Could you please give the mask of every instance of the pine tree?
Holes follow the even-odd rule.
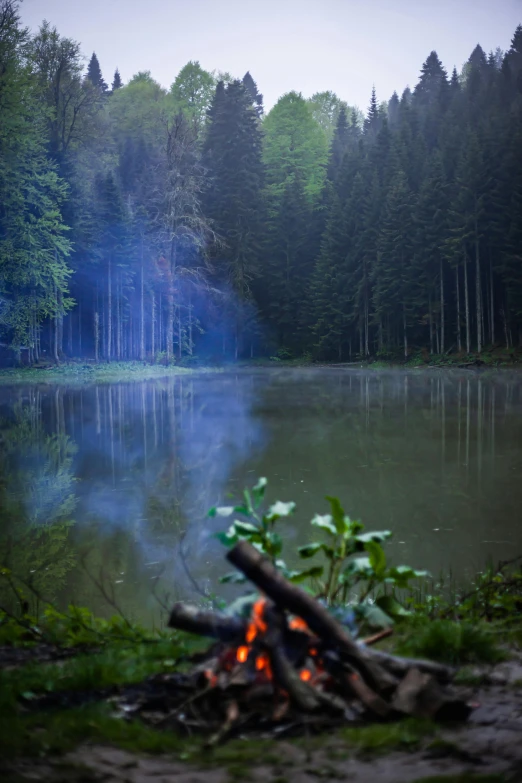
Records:
[[[427,107],[433,105],[439,98],[440,92],[447,83],[447,75],[436,52],[432,51],[422,67],[419,81],[415,89],[413,96],[416,102],[422,107]]]
[[[99,62],[95,52],[93,52],[87,70],[87,77],[93,86],[97,88],[103,93],[107,92],[108,88],[103,78]]]
[[[448,208],[449,194],[440,153],[437,149],[432,155],[419,194],[415,216],[416,229],[415,236],[415,274],[417,285],[418,304],[423,320],[429,327],[430,352],[434,353],[436,341],[439,354],[446,351],[447,329],[446,317],[448,288],[446,263],[448,230]]]
[[[327,176],[329,180],[333,181],[339,173],[342,162],[347,151],[351,140],[350,127],[348,124],[345,107],[341,107],[331,145],[327,171]]]
[[[404,355],[408,356],[408,333],[414,313],[414,299],[412,295],[413,271],[412,267],[414,252],[413,211],[414,201],[404,173],[399,172],[388,194],[377,244],[378,251],[373,271],[374,281],[373,301],[375,310],[374,318],[386,336],[388,347],[393,330],[402,335]]]
[[[114,75],[112,85],[112,92],[114,92],[119,89],[123,86],[123,83],[121,79],[120,73],[118,69],[116,69]]]
[[[258,117],[262,117],[264,111],[263,104],[263,96],[259,93],[257,85],[248,70],[242,81],[245,88],[250,96]]]
[[[234,340],[236,357],[244,350],[245,335],[245,313],[240,303],[251,299],[251,282],[259,273],[262,208],[261,195],[264,183],[264,172],[261,154],[261,131],[256,113],[252,107],[251,98],[242,82],[234,81],[226,86],[218,85],[215,98],[210,111],[211,121],[204,147],[204,159],[208,168],[210,184],[205,196],[205,213],[213,220],[215,228],[224,243],[224,247],[215,246],[212,251],[213,258],[219,257],[219,265],[221,274],[239,298],[234,314]]]
[[[394,91],[388,103],[388,120],[390,125],[392,126],[396,124],[398,120],[399,116],[399,109],[400,101],[397,93]]]
[[[364,135],[373,138],[377,135],[381,125],[381,116],[378,105],[376,95],[375,87],[373,86],[370,103],[366,118],[364,122]]]

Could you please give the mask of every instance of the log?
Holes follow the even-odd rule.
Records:
[[[444,683],[450,682],[455,675],[456,670],[450,666],[426,660],[419,660],[400,657],[378,650],[373,649],[368,651],[371,657],[378,663],[384,667],[396,676],[403,678],[411,669],[415,669],[424,674],[429,674],[435,677],[439,682]]]
[[[241,643],[244,639],[246,621],[238,617],[226,615],[222,613],[202,610],[197,607],[179,602],[174,605],[169,618],[168,627],[207,637],[218,639],[224,642]]]
[[[396,687],[397,679],[383,668],[371,655],[369,650],[353,641],[333,616],[321,604],[299,587],[287,581],[267,557],[258,552],[252,545],[245,541],[239,541],[227,555],[227,559],[261,590],[272,599],[280,609],[284,609],[302,618],[308,625],[328,646],[337,648],[341,654],[361,675],[370,686],[379,693],[386,692]]]

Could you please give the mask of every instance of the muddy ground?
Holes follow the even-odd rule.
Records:
[[[272,752],[266,754],[262,762],[246,764],[244,759],[235,764],[232,759],[226,766],[214,766],[210,763],[188,764],[167,756],[137,755],[112,747],[82,745],[66,756],[52,759],[19,761],[8,766],[0,764],[0,779],[5,783],[23,783],[27,781],[48,781],[54,783],[219,783],[234,781],[268,781],[272,783],[316,783],[320,780],[345,780],[354,783],[409,783],[429,779],[468,783],[482,780],[486,783],[494,783],[522,781],[522,661],[496,666],[488,675],[489,683],[475,690],[473,698],[478,705],[466,723],[455,726],[441,726],[436,738],[427,738],[421,747],[414,750],[362,756],[345,745],[339,737],[324,737],[309,743],[285,741],[274,741]]]

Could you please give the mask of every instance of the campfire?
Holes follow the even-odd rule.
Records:
[[[354,721],[397,719],[405,715],[442,720],[461,720],[467,717],[472,708],[466,694],[450,685],[455,671],[450,667],[428,661],[402,658],[374,649],[371,644],[391,632],[381,633],[362,642],[356,641],[321,602],[284,578],[270,560],[245,541],[240,541],[227,555],[228,560],[252,582],[262,596],[253,603],[249,617],[202,610],[183,603],[176,604],[172,610],[168,626],[215,639],[215,643],[196,665],[192,675],[199,683],[201,699],[206,700],[206,710],[218,710],[221,722],[213,742],[234,731],[240,732],[249,727],[263,725],[274,730],[300,730],[305,724],[319,729]]]

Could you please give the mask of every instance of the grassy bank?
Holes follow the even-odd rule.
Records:
[[[75,384],[128,382],[162,378],[200,372],[217,372],[236,369],[269,368],[294,368],[315,367],[363,368],[374,370],[396,368],[421,370],[439,368],[500,369],[522,369],[522,351],[495,349],[476,354],[446,354],[427,356],[421,353],[413,353],[406,359],[400,355],[336,362],[315,362],[308,356],[291,358],[285,353],[283,358],[277,355],[271,357],[257,358],[226,363],[218,366],[205,363],[204,359],[193,357],[191,361],[186,360],[180,365],[151,364],[137,361],[127,362],[96,363],[89,361],[71,361],[57,366],[51,365],[0,369],[0,385],[51,383]]]
[[[196,369],[200,372],[208,372],[211,368],[199,367],[192,369],[191,367],[156,365],[139,362],[118,362],[106,363],[70,362],[56,366],[12,368],[0,370],[0,384],[6,385],[15,384],[59,383],[72,384],[129,382],[191,374]]]

